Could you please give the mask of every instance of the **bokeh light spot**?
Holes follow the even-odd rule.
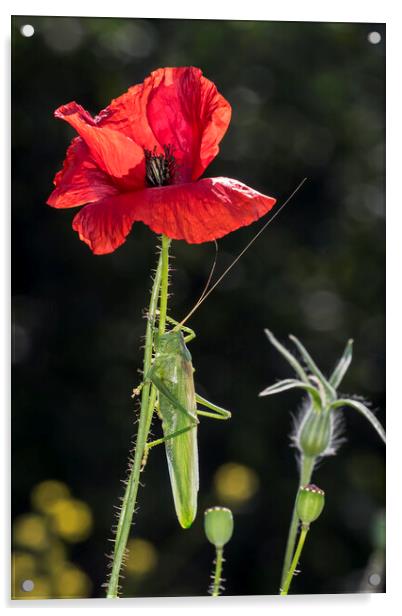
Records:
[[[70,491],[67,485],[59,481],[53,480],[47,480],[40,483],[33,488],[31,495],[31,500],[34,507],[38,510],[45,513],[49,512],[56,501],[62,499],[67,499],[70,495]]]
[[[106,32],[100,37],[99,42],[101,46],[108,52],[118,57],[120,61],[145,58],[151,54],[156,44],[156,36],[154,30],[149,22],[141,21],[133,22],[129,21],[114,30]]]
[[[46,551],[41,558],[41,563],[49,570],[53,572],[57,571],[64,567],[67,560],[67,553],[65,545],[59,540],[55,537],[52,537],[50,545]]]
[[[70,565],[58,571],[56,582],[56,593],[58,597],[63,598],[73,597],[76,598],[88,597],[91,590],[91,583],[87,575],[82,570],[74,566]]]
[[[377,512],[374,518],[373,522],[371,526],[371,537],[373,545],[377,550],[385,550],[386,544],[386,520],[385,509],[384,509]]]
[[[318,290],[308,294],[301,299],[302,308],[306,322],[311,329],[318,331],[330,331],[334,330],[342,324],[343,320],[343,303],[340,297],[332,291],[322,290]]]
[[[24,514],[15,520],[14,531],[14,539],[16,544],[34,550],[42,550],[46,548],[48,544],[48,534],[44,520],[41,516],[34,514]]]
[[[58,20],[50,19],[44,23],[43,34],[46,43],[54,52],[61,54],[66,54],[76,51],[80,46],[84,37],[84,31],[82,23],[79,19],[75,18],[65,17]]]
[[[156,566],[158,557],[157,552],[153,544],[146,540],[137,538],[138,539],[133,539],[128,542],[128,552],[126,564],[126,570],[128,574],[135,576],[142,576],[151,572]]]
[[[12,556],[12,567],[13,573],[16,578],[25,578],[34,574],[36,570],[36,563],[35,558],[31,554],[24,552],[14,552]]]
[[[380,43],[382,38],[380,33],[376,31],[373,31],[369,33],[367,38],[370,43],[375,45]]]
[[[29,38],[33,36],[35,32],[35,30],[33,26],[29,24],[24,24],[20,29],[22,36]]]
[[[252,498],[257,491],[259,486],[259,480],[255,471],[248,467],[237,463],[228,463],[221,466],[217,471],[214,478],[214,484],[217,495],[225,502],[237,503],[241,503]]]
[[[13,323],[12,328],[12,360],[13,364],[19,363],[25,360],[29,355],[31,347],[31,342],[29,333],[24,327],[17,323]]]
[[[92,528],[92,514],[88,506],[84,502],[74,499],[60,499],[53,503],[48,512],[52,520],[52,525],[55,532],[64,539],[70,542],[77,542],[85,540],[90,535]]]

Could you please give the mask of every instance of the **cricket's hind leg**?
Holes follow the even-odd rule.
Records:
[[[211,410],[212,412],[200,410],[197,407],[197,415],[206,416],[215,419],[226,420],[231,418],[231,412],[216,405],[202,397],[198,394],[196,394],[196,399],[197,403]]]

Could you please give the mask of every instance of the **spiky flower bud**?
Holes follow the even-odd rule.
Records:
[[[305,456],[314,457],[321,455],[326,451],[331,441],[332,431],[330,411],[324,411],[318,412],[311,408],[308,412],[300,427],[299,440],[298,444],[301,451]]]
[[[308,485],[300,487],[297,498],[296,507],[297,514],[302,523],[307,526],[318,518],[322,512],[325,502],[325,492],[314,484],[308,484]]]
[[[205,511],[204,518],[204,526],[206,535],[209,541],[217,548],[222,548],[231,538],[233,531],[233,516],[230,509],[222,507],[213,507]]]

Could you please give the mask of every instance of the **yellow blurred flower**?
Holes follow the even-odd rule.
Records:
[[[79,568],[68,563],[67,565],[57,571],[57,575],[55,577],[55,592],[57,597],[62,598],[85,598],[89,596],[91,589],[91,583],[87,575]]]
[[[129,541],[127,545],[128,553],[126,561],[126,570],[128,574],[135,576],[141,576],[150,573],[156,566],[158,558],[157,552],[153,544],[146,540],[137,538]]]
[[[40,515],[34,514],[24,514],[17,518],[14,524],[14,540],[16,544],[34,550],[42,550],[46,548],[48,544],[48,533],[44,519]]]
[[[255,471],[248,467],[237,463],[228,463],[221,466],[215,474],[214,481],[215,490],[218,496],[223,502],[227,502],[240,504],[252,498],[259,488],[259,480]]]
[[[16,519],[13,528],[14,545],[19,547],[12,555],[12,596],[16,599],[79,598],[89,597],[91,590],[91,582],[86,573],[67,560],[68,556],[64,541],[71,542],[82,541],[88,537],[92,529],[93,523],[91,510],[86,503],[71,497],[68,486],[57,480],[47,480],[36,485],[31,492],[32,507],[41,513],[23,514]]]
[[[70,495],[70,491],[67,485],[59,481],[53,480],[47,480],[40,483],[34,487],[31,493],[31,500],[34,508],[46,514],[56,501],[62,499],[67,499]]]
[[[13,579],[32,576],[36,570],[36,563],[35,559],[33,555],[26,552],[15,551],[12,555],[12,569]]]
[[[92,514],[87,504],[79,500],[70,498],[57,500],[48,508],[48,513],[51,517],[53,530],[61,537],[67,541],[72,542],[77,542],[85,540],[91,533],[93,523]]]
[[[45,565],[47,569],[53,573],[64,567],[67,559],[66,549],[63,543],[55,537],[52,537],[49,547],[46,551],[41,558],[41,562]]]

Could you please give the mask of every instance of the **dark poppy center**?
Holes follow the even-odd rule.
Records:
[[[156,154],[156,147],[151,151],[146,149],[144,150],[146,167],[146,182],[149,187],[157,187],[169,185],[174,182],[176,171],[176,162],[172,152],[172,147],[169,145],[163,147],[165,153],[161,154]]]

